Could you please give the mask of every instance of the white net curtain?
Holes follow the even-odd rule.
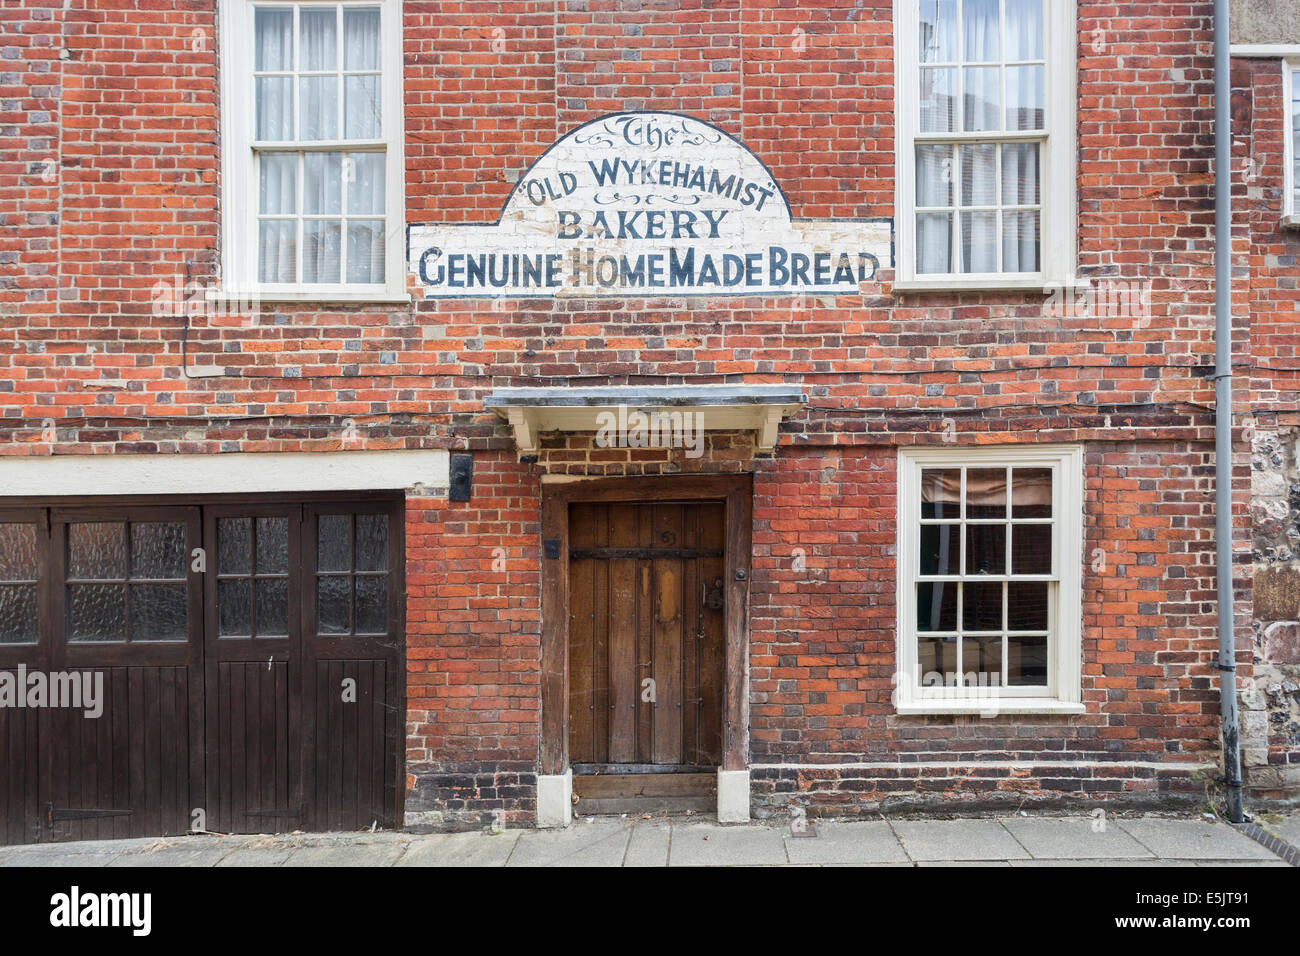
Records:
[[[917,0],[920,6],[920,131],[929,141],[916,144],[916,261],[918,274],[1029,273],[1040,271],[1041,190],[1040,174],[1045,139],[998,141],[1010,133],[1046,131],[1042,0],[1005,0],[1005,18],[998,0]],[[989,133],[988,142],[935,142],[949,132]]]
[[[316,4],[280,8],[258,8],[255,19],[255,133],[258,144],[291,144],[304,147],[316,143],[352,142],[370,147],[365,150],[258,148],[259,276],[264,283],[375,284],[385,280],[385,152],[382,146],[380,8]]]

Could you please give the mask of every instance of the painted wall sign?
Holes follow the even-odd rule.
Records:
[[[547,297],[817,294],[854,293],[882,267],[892,266],[892,219],[794,220],[785,196],[762,161],[728,133],[699,120],[674,113],[636,112],[609,115],[580,126],[554,143],[518,181],[495,224],[415,225],[409,232],[408,261],[430,297]]]

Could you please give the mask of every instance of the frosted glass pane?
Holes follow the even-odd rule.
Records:
[[[16,581],[35,580],[38,575],[38,567],[36,549],[36,529],[34,525],[21,523],[2,523],[0,527],[0,581]]]
[[[183,583],[173,584],[149,584],[133,585],[131,589],[130,624],[130,637],[132,641],[184,641],[188,639],[187,613],[187,586]]]
[[[356,633],[365,634],[382,634],[387,632],[387,580],[385,576],[356,577]]]
[[[68,641],[76,642],[124,641],[126,635],[125,624],[125,591],[123,586],[118,584],[68,585],[66,594]]]
[[[317,632],[321,634],[342,634],[351,633],[350,618],[350,587],[352,578],[348,576],[318,577],[317,608]]]
[[[246,579],[218,581],[218,627],[220,636],[249,636],[251,632],[251,581]]]
[[[261,579],[256,582],[256,631],[258,637],[281,637],[288,635],[288,579]]]
[[[217,523],[218,549],[218,574],[247,574],[250,569],[251,523],[250,518],[218,518]]]
[[[32,644],[38,642],[38,610],[37,587],[33,585],[0,585],[0,645],[9,644]]]
[[[120,522],[78,522],[67,525],[68,547],[68,577],[74,579],[122,579],[126,577],[126,525]]]
[[[356,571],[382,571],[388,568],[388,520],[386,515],[371,515],[361,514],[356,517]]]
[[[132,577],[155,579],[184,579],[186,572],[186,525],[181,522],[137,522],[131,524],[131,551]]]
[[[256,529],[256,569],[258,573],[288,573],[288,519],[283,517],[258,517]]]
[[[347,515],[321,515],[318,520],[317,563],[317,571],[346,571],[351,569],[351,517]]]

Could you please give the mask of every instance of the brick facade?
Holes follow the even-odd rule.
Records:
[[[1078,4],[1078,276],[1142,287],[1149,310],[1063,309],[1039,292],[895,294],[888,269],[859,296],[616,300],[423,300],[400,306],[263,305],[253,318],[208,308],[158,315],[159,285],[213,282],[221,259],[219,48],[214,0],[23,2],[5,7],[0,67],[0,455],[442,448],[474,453],[474,495],[468,504],[416,492],[407,496],[407,811],[414,822],[470,824],[499,809],[517,824],[534,820],[540,725],[540,485],[545,476],[753,472],[754,492],[750,632],[750,761],[758,813],[800,805],[839,815],[921,805],[1205,801],[1219,759],[1213,536],[1213,71],[1210,3]],[[566,131],[607,111],[660,108],[694,115],[732,134],[767,163],[798,217],[894,217],[893,19],[887,0],[811,3],[746,0],[406,0],[403,26],[406,222],[492,222],[523,169]],[[893,709],[897,449],[948,438],[960,444],[1081,443],[1085,448],[1082,717],[900,717]],[[1297,234],[1279,227],[1283,107],[1277,60],[1239,62],[1234,77],[1242,170],[1235,170],[1234,323],[1239,365],[1238,411],[1252,416],[1254,437],[1296,434],[1296,376],[1296,354]],[[783,428],[773,457],[755,457],[748,434],[714,435],[700,460],[669,451],[596,449],[588,436],[546,437],[539,461],[520,463],[505,425],[481,405],[494,386],[800,382],[811,403]],[[1278,665],[1292,688],[1243,711],[1250,781],[1263,796],[1284,797],[1299,783],[1293,660],[1271,661],[1266,627],[1251,628],[1251,436],[1240,437],[1234,464],[1239,682],[1251,688],[1257,664]],[[1300,563],[1261,553],[1257,528],[1254,570]],[[184,362],[222,367],[219,377],[187,378]]]

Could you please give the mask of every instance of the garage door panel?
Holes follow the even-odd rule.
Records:
[[[35,841],[39,837],[40,813],[37,784],[41,757],[39,727],[41,712],[32,709],[0,708],[0,790],[0,843],[22,843]]]
[[[96,717],[74,708],[51,709],[49,716],[50,752],[51,774],[46,810],[47,838],[58,840],[106,839],[150,835],[176,835],[188,832],[191,788],[191,699],[188,667],[103,667],[102,713]]]
[[[210,729],[208,789],[209,827],[222,832],[253,832],[301,827],[302,809],[296,783],[295,763],[289,737],[291,718],[289,666],[287,662],[230,662],[219,663],[215,687],[209,687],[209,694],[216,698],[215,723]]]
[[[310,799],[312,829],[343,830],[392,825],[385,768],[386,742],[392,725],[390,711],[385,705],[390,670],[384,660],[324,660],[316,662],[314,689],[314,769]]]

